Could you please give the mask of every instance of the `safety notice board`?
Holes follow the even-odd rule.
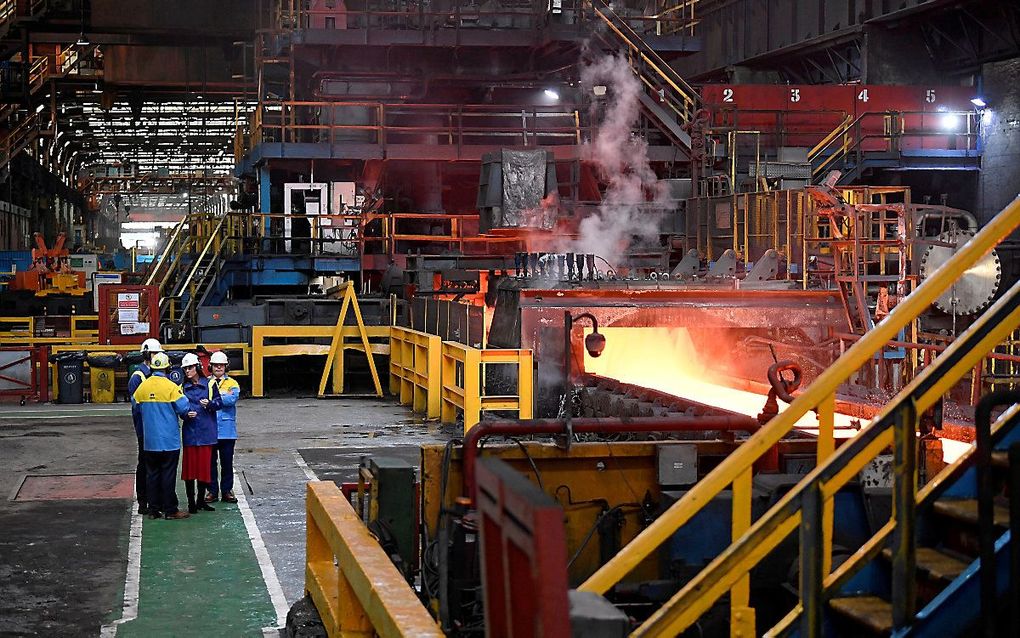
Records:
[[[99,339],[101,344],[113,345],[141,343],[144,339],[157,336],[159,327],[159,299],[158,286],[104,284],[98,286],[99,308]]]

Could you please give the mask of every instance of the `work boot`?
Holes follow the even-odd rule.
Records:
[[[218,495],[212,493],[207,491],[205,497],[204,501],[208,503],[211,502],[215,502],[219,500]]]
[[[237,500],[232,491],[228,491],[223,494],[223,499],[222,497],[223,502],[230,503],[237,503]]]
[[[149,518],[152,520],[160,519],[163,518],[163,514],[157,511],[150,511]]]
[[[147,505],[142,503],[139,503],[137,511],[138,514],[143,516],[149,514],[149,509]]]
[[[196,506],[198,510],[203,511],[215,511],[215,508],[211,507],[203,500],[204,496],[204,490],[200,491],[199,499]]]
[[[199,507],[197,505],[191,504],[188,507],[188,512],[191,514],[195,514],[199,511]]]
[[[181,511],[177,511],[172,514],[166,514],[165,517],[168,520],[180,520],[189,518],[190,514],[186,512]]]

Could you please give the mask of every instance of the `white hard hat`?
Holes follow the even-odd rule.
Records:
[[[163,352],[162,346],[158,340],[154,338],[149,338],[144,341],[141,345],[140,351],[144,353],[145,352]]]
[[[158,352],[153,355],[150,367],[155,370],[164,370],[170,367],[170,361],[166,354],[162,352]]]
[[[188,353],[184,355],[182,361],[181,366],[184,367],[194,366],[199,364],[198,356],[192,353]]]
[[[227,356],[224,352],[220,351],[215,351],[210,357],[210,364],[229,364]]]

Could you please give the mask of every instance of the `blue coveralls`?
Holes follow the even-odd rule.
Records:
[[[240,386],[235,380],[226,375],[222,379],[211,378],[209,382],[210,386],[210,395],[217,409],[216,416],[218,432],[217,448],[213,452],[210,491],[213,497],[233,491],[233,476],[232,463],[237,436],[236,415],[236,404],[240,395]],[[219,485],[217,485],[217,453],[219,457],[221,473]]]
[[[133,399],[133,394],[141,383],[151,375],[151,370],[147,364],[143,363],[130,375],[127,387],[132,406],[132,416],[136,435],[137,445],[136,484],[135,483],[136,497],[140,508],[147,508],[148,504],[146,484],[146,469],[143,438],[143,427],[141,415]]]
[[[188,412],[190,405],[180,386],[168,379],[163,371],[157,370],[140,384],[132,396],[142,417],[144,445],[147,469],[147,483],[150,512],[173,516],[178,510],[178,501],[175,488],[175,476],[180,454],[181,443],[179,418]]]

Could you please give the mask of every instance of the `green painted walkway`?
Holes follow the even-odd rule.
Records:
[[[217,502],[215,512],[200,512],[185,520],[175,521],[145,519],[143,525],[138,618],[119,625],[117,635],[122,637],[185,636],[262,636],[262,628],[276,625],[275,613],[242,518],[237,505]],[[184,511],[188,508],[182,484],[178,482],[178,494]]]

